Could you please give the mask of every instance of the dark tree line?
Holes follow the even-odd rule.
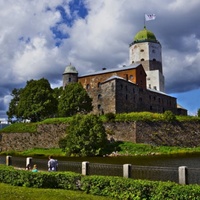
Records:
[[[92,109],[92,100],[87,93],[80,83],[71,83],[67,85],[64,90],[62,87],[52,89],[48,80],[43,78],[39,80],[33,80],[27,81],[26,86],[23,88],[18,89],[16,88],[13,89],[11,94],[13,98],[11,100],[9,104],[9,108],[7,112],[8,118],[11,122],[14,117],[18,120],[28,119],[32,122],[35,122],[43,120],[47,118],[56,117],[65,117],[72,116],[78,113],[89,113]]]

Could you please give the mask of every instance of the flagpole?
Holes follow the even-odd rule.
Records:
[[[146,27],[145,20],[145,12],[144,15],[144,27]]]

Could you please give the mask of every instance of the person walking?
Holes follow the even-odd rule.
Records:
[[[57,171],[58,165],[58,161],[53,158],[53,156],[49,156],[48,167],[48,171]]]

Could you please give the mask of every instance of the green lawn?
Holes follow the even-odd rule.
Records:
[[[0,200],[98,200],[111,200],[111,198],[107,197],[103,197],[86,194],[82,192],[78,191],[73,191],[57,189],[43,189],[33,188],[19,187],[13,186],[6,184],[0,183]]]

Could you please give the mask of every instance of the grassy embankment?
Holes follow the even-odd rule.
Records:
[[[127,155],[132,156],[137,155],[168,154],[187,153],[191,153],[200,152],[200,147],[190,148],[175,147],[163,146],[155,146],[144,144],[136,144],[129,142],[116,142],[112,148],[117,150],[120,155]],[[200,117],[192,116],[171,116],[164,114],[145,112],[141,112],[137,113],[135,112],[133,113],[119,114],[113,115],[115,114],[109,114],[100,116],[100,118],[103,122],[114,121],[152,121],[152,122],[159,121],[166,121],[170,123],[176,121],[200,121]],[[47,119],[41,122],[35,123],[17,123],[0,130],[0,132],[8,132],[6,133],[15,132],[36,132],[38,124],[50,124],[65,123],[69,123],[73,118],[69,117],[67,118],[55,118]],[[1,154],[4,154],[28,156],[40,155],[45,156],[49,155],[60,156],[65,156],[64,152],[60,149],[32,149],[22,152],[1,152]]]

